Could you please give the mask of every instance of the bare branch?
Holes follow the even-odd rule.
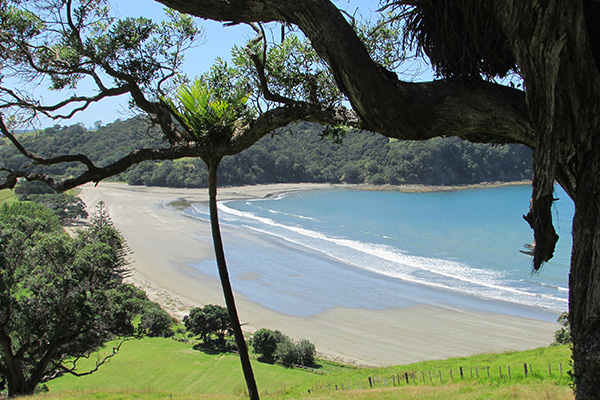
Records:
[[[76,372],[77,363],[81,358],[87,359],[91,356],[89,354],[84,356],[78,357],[76,359],[69,362],[71,365],[70,367],[62,363],[53,371],[51,375],[47,375],[43,380],[48,381],[54,379],[62,374],[67,373],[79,377],[89,375],[98,371],[101,366],[110,362],[110,361],[120,350],[122,345],[128,341],[132,338],[125,338],[120,341],[117,345],[112,348],[111,353],[101,358],[97,359],[94,368],[85,372]]]

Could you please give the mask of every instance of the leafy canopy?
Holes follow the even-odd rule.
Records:
[[[62,373],[74,373],[77,360],[86,357],[109,339],[134,334],[133,318],[140,310],[140,301],[130,301],[131,295],[136,295],[122,282],[126,271],[125,242],[109,220],[104,205],[98,208],[89,228],[78,232],[72,237],[62,230],[56,217],[50,210],[36,203],[23,202],[0,207],[0,382],[8,387],[10,396],[32,393],[38,383],[55,377]],[[99,359],[97,366],[103,363]]]

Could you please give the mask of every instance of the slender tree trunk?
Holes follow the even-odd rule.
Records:
[[[217,171],[221,158],[217,157],[207,161],[205,159],[208,169],[209,205],[212,235],[217,263],[224,296],[239,353],[250,400],[259,400],[259,395],[250,360],[248,350],[238,316],[233,293],[230,281],[226,263],[218,218],[217,199]]]

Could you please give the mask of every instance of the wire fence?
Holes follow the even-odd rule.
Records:
[[[322,382],[307,390],[308,394],[326,391],[353,390],[361,390],[377,388],[385,388],[412,385],[442,384],[467,380],[489,380],[532,379],[544,379],[548,377],[559,379],[570,376],[570,369],[563,368],[563,363],[533,366],[529,363],[523,363],[518,366],[503,365],[491,366],[462,367],[422,371],[404,371],[396,373],[377,376],[369,376],[343,382],[335,382],[333,377],[332,381]]]

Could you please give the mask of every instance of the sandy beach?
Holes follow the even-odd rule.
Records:
[[[447,307],[427,305],[379,310],[344,308],[333,308],[319,314],[306,317],[291,316],[279,313],[257,304],[238,294],[236,298],[241,321],[248,332],[264,327],[280,330],[294,339],[306,338],[315,344],[319,353],[328,358],[363,365],[389,365],[489,352],[527,349],[549,345],[559,324],[535,319]],[[184,204],[192,202],[207,202],[207,189],[178,189],[134,187],[116,183],[83,186],[80,196],[91,210],[99,200],[107,204],[114,223],[127,240],[132,252],[132,281],[147,292],[151,299],[158,302],[173,316],[181,319],[191,308],[209,304],[224,304],[220,283],[215,279],[199,272],[192,264],[214,258],[209,224],[186,216],[177,210]],[[299,190],[314,190],[332,187],[325,184],[278,184],[219,189],[219,200],[260,198],[275,193]]]

